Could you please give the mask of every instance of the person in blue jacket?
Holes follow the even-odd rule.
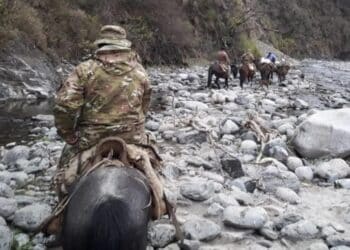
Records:
[[[273,63],[275,64],[277,58],[275,54],[271,52],[269,52],[266,57],[268,59]]]

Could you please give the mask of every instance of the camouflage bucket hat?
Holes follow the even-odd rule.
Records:
[[[130,41],[126,39],[126,32],[122,27],[113,25],[107,25],[102,27],[100,33],[99,37],[94,43],[98,48],[99,49],[95,52],[110,51],[117,51],[130,50],[131,48],[131,43]]]

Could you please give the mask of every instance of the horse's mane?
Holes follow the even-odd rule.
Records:
[[[112,196],[106,196],[101,199],[95,209],[93,215],[88,231],[88,250],[116,250],[114,249],[123,250],[140,249],[140,246],[132,246],[133,243],[138,245],[143,244],[140,242],[135,242],[134,238],[137,233],[134,228],[129,227],[134,224],[130,222],[136,218],[131,218],[130,208],[126,202],[119,198]]]

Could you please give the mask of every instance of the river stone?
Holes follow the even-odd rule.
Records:
[[[206,217],[216,217],[223,213],[224,208],[225,207],[223,207],[218,203],[214,203],[210,205],[207,210],[205,214]]]
[[[237,124],[231,120],[227,119],[229,120],[224,121],[223,124],[221,124],[220,128],[221,134],[233,134],[239,131],[239,128]]]
[[[327,250],[329,249],[327,245],[322,241],[318,242],[316,242],[311,244],[307,249],[308,250]]]
[[[15,213],[17,209],[17,203],[15,199],[10,198],[6,198],[0,197],[0,216],[5,217],[3,218],[7,219]]]
[[[6,221],[1,215],[0,217],[0,225],[5,226],[7,225]]]
[[[180,250],[180,246],[179,248],[178,244],[174,243],[172,244],[171,244],[163,248],[158,249],[160,250]]]
[[[34,204],[22,208],[16,211],[15,215],[14,216],[13,224],[21,229],[25,230],[30,232],[34,230],[51,214],[51,207],[45,204]]]
[[[231,181],[229,185],[232,186],[238,187],[241,191],[246,192],[253,193],[256,188],[256,181],[253,179],[249,177],[245,176],[242,177],[234,179],[236,180]]]
[[[20,172],[12,172],[11,175],[11,180],[14,180],[16,184],[17,189],[18,188],[21,188],[27,185],[28,183],[29,178],[28,174],[24,173],[26,172],[18,171]]]
[[[10,229],[6,226],[0,225],[0,250],[10,250],[11,248],[12,243],[13,239],[13,235]]]
[[[5,164],[9,165],[13,165],[20,159],[28,159],[29,157],[30,148],[28,146],[24,146],[20,145],[21,146],[16,146],[6,152],[5,152],[4,156],[2,160]]]
[[[284,227],[281,231],[281,233],[285,238],[296,241],[301,240],[305,240],[312,239],[316,238],[319,234],[319,230],[316,225],[312,222],[307,220],[302,220],[292,224],[288,225]]]
[[[283,201],[289,202],[291,204],[297,204],[301,202],[301,200],[299,196],[292,190],[288,188],[282,187],[278,187],[276,190],[276,197],[282,200]]]
[[[335,180],[345,178],[350,175],[350,168],[348,164],[342,159],[337,158],[339,159],[333,159],[327,162],[322,163],[318,166],[317,166],[315,170],[315,174],[323,178],[328,180],[330,182],[334,182]]]
[[[314,176],[312,168],[310,167],[304,166],[306,167],[299,167],[295,169],[295,173],[297,177],[298,177],[300,181],[312,181],[312,180]]]
[[[277,107],[276,103],[273,101],[268,99],[265,99],[261,100],[261,105],[264,110],[269,113],[271,113],[275,112],[275,111]]]
[[[251,140],[245,140],[241,143],[240,147],[240,151],[243,153],[251,154],[255,154],[258,148],[258,146],[256,142]]]
[[[268,219],[268,215],[266,211],[262,208],[260,207],[248,207],[230,206],[225,209],[223,215],[223,221],[225,225],[234,227],[238,228],[249,229],[259,229],[263,227],[267,221]]]
[[[324,156],[341,157],[345,157],[350,156],[350,128],[349,124],[350,116],[350,108],[321,111],[308,117],[302,124],[298,126],[293,143],[295,148],[303,157],[312,158],[316,158]]]
[[[196,240],[205,241],[209,241],[213,240],[221,233],[221,229],[220,226],[213,222],[209,220],[205,219],[191,219],[187,221],[186,221],[183,226],[183,230],[186,237],[186,238]]]
[[[338,246],[330,248],[330,250],[350,250],[350,247],[346,246]]]
[[[277,218],[275,225],[276,229],[280,230],[288,225],[296,223],[299,221],[303,220],[303,218],[300,214],[292,213],[286,213]]]
[[[199,143],[203,143],[207,141],[207,135],[205,132],[194,130],[190,130],[192,131],[181,131],[178,133],[176,133],[176,136],[178,143],[182,144]]]
[[[15,197],[14,196],[14,192],[7,184],[3,183],[0,182],[0,197],[11,198]]]
[[[340,179],[335,181],[335,187],[340,188],[349,189],[350,191],[350,178],[346,179]]]
[[[293,173],[289,171],[286,171],[280,170],[273,166],[269,166],[262,172],[257,184],[258,188],[267,192],[275,192],[278,187],[284,187],[289,188],[296,192],[299,192],[300,186],[300,182],[297,176]]]
[[[286,143],[279,139],[277,139],[271,141],[266,144],[263,150],[263,154],[266,156],[275,158],[276,159],[281,162],[285,163],[287,161],[288,155],[288,153]]]
[[[150,225],[148,232],[148,240],[151,246],[156,247],[156,248],[160,247],[164,247],[175,240],[176,235],[176,231],[174,225],[168,224],[159,223],[155,223]]]
[[[209,199],[214,193],[214,187],[213,182],[209,181],[205,181],[197,180],[199,181],[194,181],[188,182],[181,184],[180,189],[181,194],[185,197],[192,200],[197,201],[203,201]]]
[[[242,164],[240,160],[236,158],[230,157],[226,157],[222,159],[221,160],[221,165],[223,170],[229,174],[232,178],[236,178],[244,176],[244,172],[242,168]]]
[[[303,165],[303,163],[301,159],[297,157],[291,156],[287,158],[287,165],[288,169],[292,170],[290,171],[295,171],[298,167],[302,167]]]
[[[201,102],[195,101],[184,101],[179,104],[186,108],[192,110],[196,111],[197,110],[207,110],[209,108],[207,104]]]
[[[213,197],[212,201],[217,203],[224,207],[225,208],[229,206],[239,206],[239,204],[236,199],[232,196],[222,193],[218,194],[217,194]]]
[[[154,120],[151,120],[147,121],[145,125],[146,129],[150,130],[151,131],[156,131],[158,130],[160,126],[159,122],[153,121]]]
[[[328,245],[333,247],[340,246],[346,246],[350,247],[350,237],[349,235],[341,234],[343,235],[336,234],[338,235],[332,235],[328,237],[327,238],[326,240]]]
[[[24,245],[25,245],[29,243],[30,239],[28,235],[23,233],[19,233],[14,236],[14,239],[17,244],[16,244],[20,250]]]

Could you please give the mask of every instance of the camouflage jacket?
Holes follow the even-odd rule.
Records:
[[[66,140],[70,138],[78,131],[80,135],[79,143],[82,148],[86,148],[93,145],[103,138],[110,136],[128,135],[124,138],[128,144],[140,142],[140,138],[129,138],[138,133],[144,135],[144,126],[145,116],[150,104],[151,89],[147,74],[144,68],[139,63],[136,53],[130,51],[116,53],[109,58],[104,56],[84,62],[77,66],[58,91],[54,109],[55,123],[59,135]],[[79,118],[75,127],[75,120],[79,113]]]
[[[241,58],[241,60],[242,64],[246,64],[253,63],[255,59],[254,55],[252,53],[248,52],[246,53],[244,53]]]

